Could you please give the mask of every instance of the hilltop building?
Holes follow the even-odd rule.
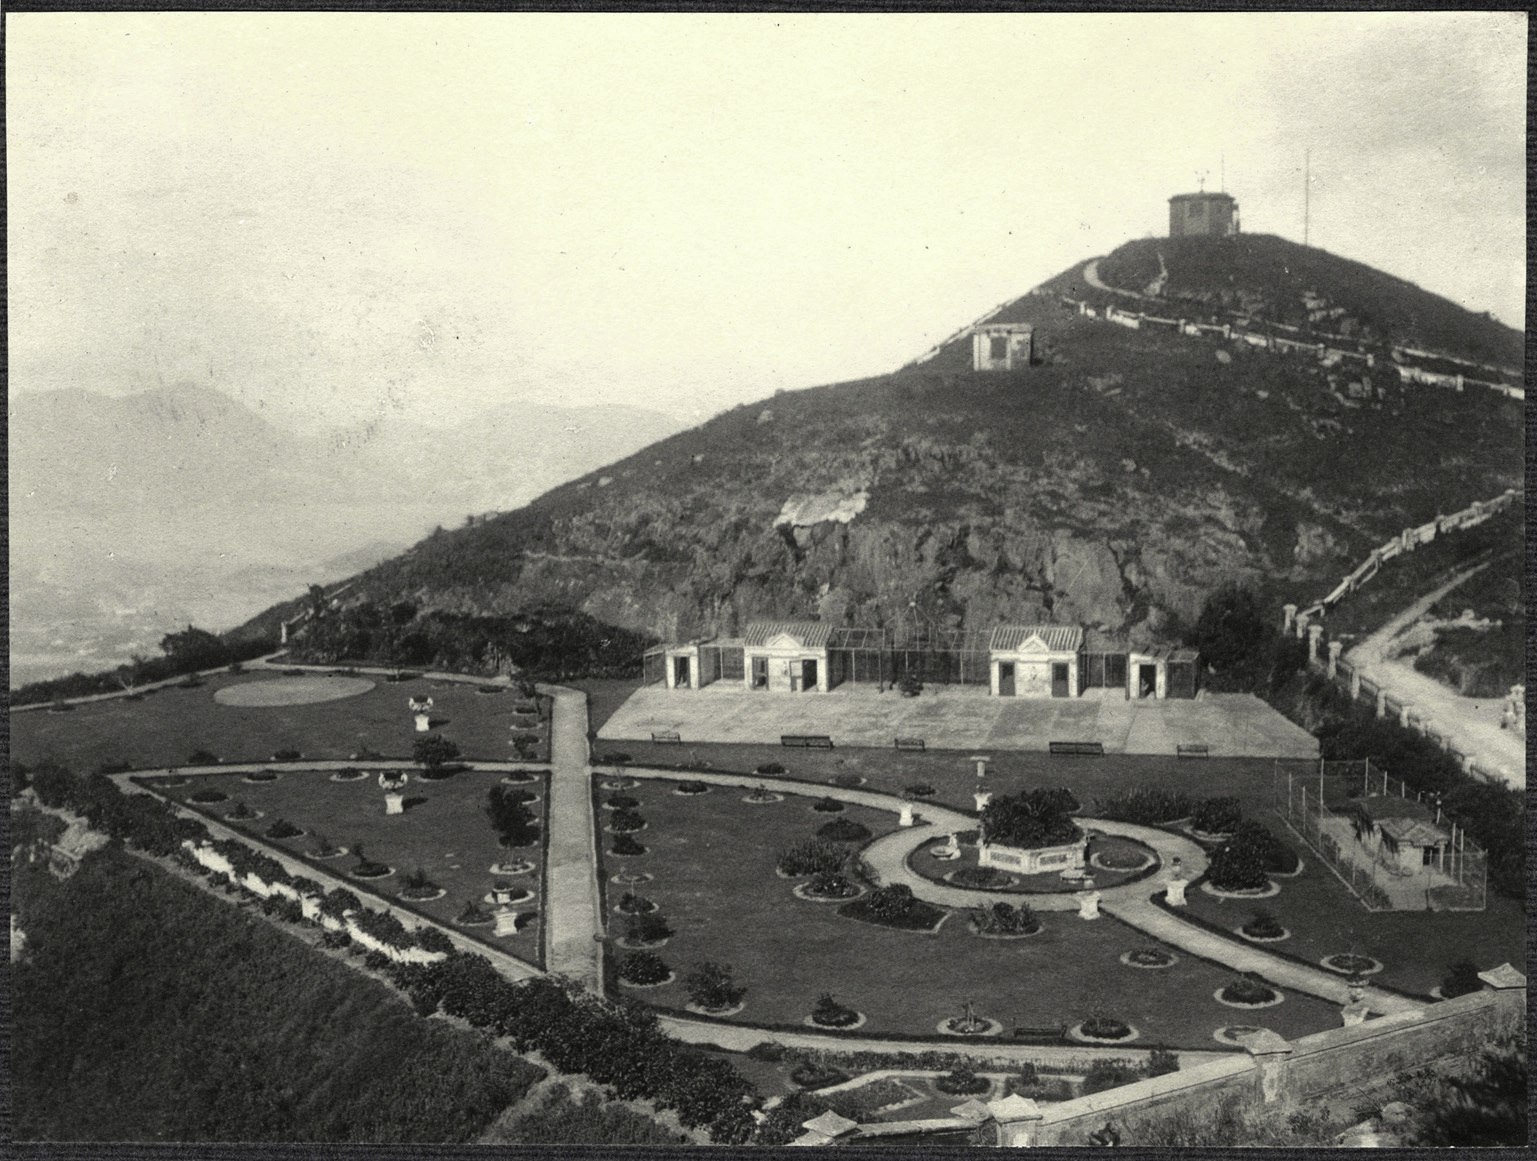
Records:
[[[985,323],[973,328],[972,335],[973,371],[1009,371],[1029,367],[1033,358],[1033,325],[1026,323]]]
[[[1169,234],[1170,238],[1193,236],[1226,237],[1239,233],[1239,214],[1237,201],[1225,192],[1202,192],[1174,195],[1169,200]]]

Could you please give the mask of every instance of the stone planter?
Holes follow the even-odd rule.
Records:
[[[369,881],[387,878],[392,876],[396,873],[395,868],[386,866],[382,870],[361,872],[355,869],[347,871],[350,877],[362,880]]]

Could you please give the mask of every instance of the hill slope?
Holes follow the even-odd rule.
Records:
[[[1015,374],[974,374],[969,369],[969,339],[957,338],[926,363],[888,376],[786,394],[732,411],[545,495],[517,512],[431,539],[363,575],[355,599],[383,603],[410,597],[422,611],[505,615],[546,603],[575,607],[611,624],[668,638],[736,630],[751,617],[815,615],[842,624],[988,627],[1001,620],[1053,619],[1097,625],[1145,639],[1168,633],[1224,577],[1306,594],[1392,531],[1521,484],[1521,406],[1490,391],[1461,394],[1400,386],[1395,374],[1340,373],[1310,360],[1164,332],[1126,330],[1064,309],[1049,287],[1076,277],[1077,268],[1006,307],[997,317],[1035,322],[1046,363]]]

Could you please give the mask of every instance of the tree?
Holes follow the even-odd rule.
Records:
[[[460,757],[460,751],[457,745],[435,733],[417,738],[413,744],[413,761],[432,770],[437,770]]]
[[[1252,682],[1268,671],[1272,629],[1254,593],[1245,587],[1229,581],[1206,598],[1189,642],[1198,649],[1206,664],[1215,672],[1245,683]]]
[[[160,643],[161,650],[179,671],[212,668],[225,664],[228,659],[228,652],[222,641],[212,633],[195,627],[189,624],[185,630],[164,635]]]
[[[512,788],[497,785],[490,788],[486,812],[504,847],[521,847],[530,845],[538,839],[539,828],[528,806],[512,792]]]

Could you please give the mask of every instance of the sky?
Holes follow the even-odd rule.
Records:
[[[10,389],[129,392],[188,381],[221,389],[283,422],[342,432],[390,418],[444,424],[516,400],[654,407],[693,422],[773,392],[887,372],[1037,282],[1133,238],[1165,233],[1169,195],[1222,185],[1239,200],[1244,231],[1303,239],[1304,153],[1310,154],[1310,241],[1524,328],[1526,13],[1030,14],[428,14],[184,12],[7,14]]]

